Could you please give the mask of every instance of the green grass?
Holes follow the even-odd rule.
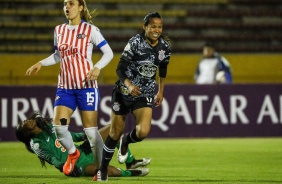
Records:
[[[136,183],[157,184],[166,183],[170,184],[177,183],[190,183],[195,184],[199,183],[208,184],[222,184],[257,183],[262,184],[269,183],[282,183],[282,138],[229,138],[227,139],[147,139],[140,143],[131,145],[131,150],[137,158],[148,157],[152,158],[151,164],[149,165],[150,171],[149,175],[142,177],[114,178],[109,178],[108,183],[122,184],[127,183]],[[56,183],[60,184],[64,183],[71,184],[77,183],[82,184],[91,182],[92,177],[70,178],[57,171],[53,166],[47,165],[47,169],[41,168],[40,162],[34,154],[31,154],[25,150],[24,145],[20,143],[10,142],[0,142],[0,184],[17,184],[21,183],[26,184],[45,184]],[[123,168],[126,166],[118,164],[115,155],[111,164]]]

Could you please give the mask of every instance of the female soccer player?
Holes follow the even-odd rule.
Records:
[[[59,141],[68,152],[68,158],[63,168],[63,172],[67,175],[71,173],[80,154],[79,150],[75,146],[68,128],[70,121],[70,117],[77,107],[81,111],[82,123],[96,161],[97,168],[100,166],[102,156],[103,142],[97,126],[97,110],[100,97],[97,81],[101,69],[109,63],[113,57],[113,53],[110,47],[98,28],[92,24],[92,20],[94,12],[89,13],[85,0],[64,0],[64,5],[63,9],[68,22],[55,27],[54,34],[54,44],[55,52],[47,58],[40,61],[29,68],[26,72],[26,76],[30,76],[33,71],[38,72],[42,66],[46,66],[53,65],[60,62],[60,72],[58,82],[58,86],[54,106],[54,128]],[[100,60],[93,66],[92,57],[93,46],[97,46],[103,54]]]
[[[118,154],[119,163],[124,163],[128,157],[127,152],[128,148],[128,144],[142,141],[149,134],[151,126],[152,114],[152,105],[160,106],[163,99],[163,95],[168,62],[169,63],[171,52],[169,39],[162,34],[163,28],[163,20],[161,16],[158,12],[151,12],[146,15],[144,19],[143,32],[132,37],[125,47],[116,70],[119,79],[116,83],[112,95],[112,106],[111,127],[109,135],[106,140],[103,150],[103,155],[102,164],[97,174],[97,181],[107,181],[107,167],[114,153],[116,143],[120,138],[123,132],[125,125],[125,121],[126,115],[131,111],[136,120],[136,128],[134,129],[128,134],[122,137]],[[159,87],[155,97],[156,74],[158,69],[159,71]]]
[[[28,119],[18,123],[16,130],[16,136],[18,140],[24,143],[28,151],[37,155],[40,160],[43,167],[46,167],[45,162],[47,162],[52,165],[53,165],[62,172],[63,170],[63,166],[68,156],[66,149],[60,144],[56,137],[52,123],[52,119],[44,117],[37,111],[34,111]],[[78,177],[82,175],[83,176],[93,176],[97,169],[96,165],[94,164],[96,161],[93,157],[89,143],[86,138],[84,132],[77,133],[71,132],[71,136],[75,142],[80,142],[75,146],[81,152],[79,159],[78,159],[73,171],[66,176]],[[145,166],[150,163],[150,159],[146,158],[136,160],[133,156],[129,150],[130,157],[127,160],[126,164],[127,170],[125,170],[111,166],[108,167],[109,176],[146,176],[149,172],[148,168],[138,168],[136,167]],[[105,126],[99,130],[104,140],[108,134],[110,126]]]

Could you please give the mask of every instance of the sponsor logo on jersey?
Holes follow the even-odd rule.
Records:
[[[159,53],[159,57],[158,55],[159,60],[163,60],[165,57],[165,51],[164,50],[160,50]]]
[[[149,63],[148,64],[142,65],[138,67],[138,70],[141,75],[149,78],[154,76],[157,70],[157,66],[153,64]]]
[[[76,36],[78,39],[82,39],[86,37],[86,35],[84,34],[79,34]]]
[[[64,44],[60,45],[58,50],[60,51],[61,55],[62,58],[66,57],[70,55],[73,55],[78,53],[78,48],[71,46],[69,48],[69,44]]]

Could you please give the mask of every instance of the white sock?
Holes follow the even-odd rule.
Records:
[[[75,152],[76,151],[76,147],[75,146],[71,135],[69,131],[68,130],[68,125],[54,125],[54,129],[55,129],[56,136],[58,140],[62,145],[68,152],[68,154],[71,154]]]
[[[92,152],[94,156],[95,162],[96,162],[98,167],[100,167],[102,159],[103,147],[104,143],[100,134],[98,130],[98,127],[90,127],[88,128],[84,128],[85,134],[86,134],[90,144]]]

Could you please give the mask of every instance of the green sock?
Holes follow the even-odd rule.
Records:
[[[127,170],[124,170],[120,168],[118,168],[122,173],[122,177],[127,177],[131,176],[131,172]]]
[[[126,161],[125,162],[125,163],[129,163],[133,161],[134,159],[134,157],[131,152],[129,148],[128,151],[128,156]],[[119,149],[120,144],[119,143],[115,146]]]

